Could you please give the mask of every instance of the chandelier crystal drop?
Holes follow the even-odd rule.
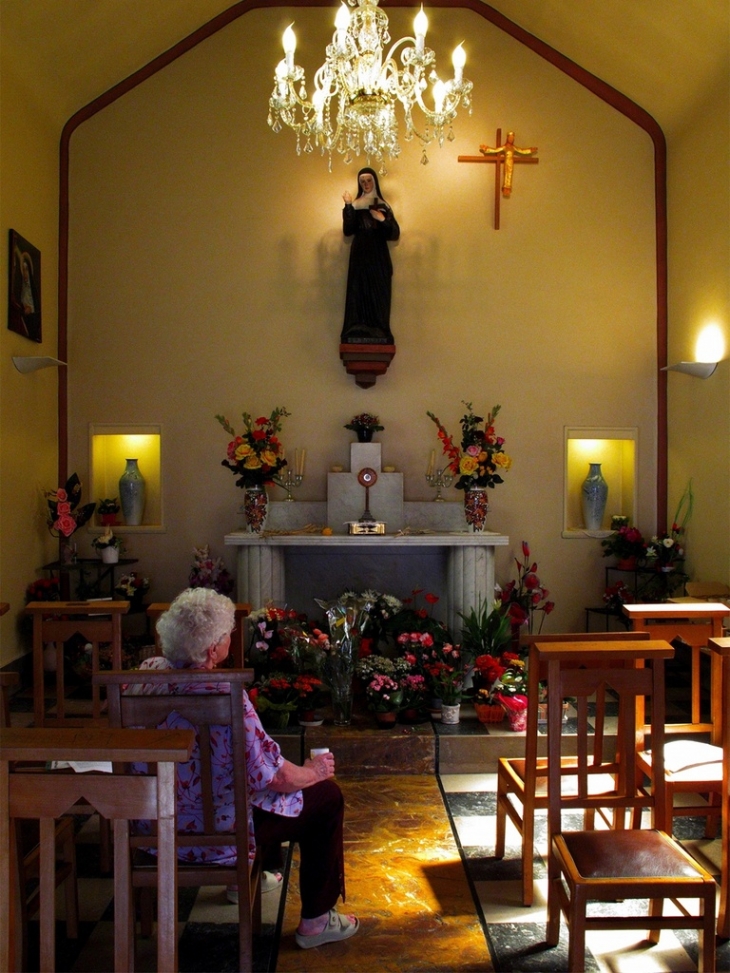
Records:
[[[316,148],[328,154],[330,172],[333,151],[341,155],[346,164],[361,154],[380,163],[379,173],[386,173],[385,163],[400,155],[396,102],[403,108],[406,142],[416,137],[423,148],[421,163],[427,164],[426,147],[436,140],[441,147],[445,139],[453,140],[452,122],[461,102],[471,115],[471,83],[462,76],[466,55],[460,43],[452,54],[454,77],[444,83],[435,72],[435,53],[424,45],[428,22],[422,6],[414,21],[415,37],[400,38],[383,54],[390,42],[388,18],[375,0],[348,0],[352,13],[343,1],[336,16],[332,42],[326,48],[326,60],[315,73],[312,100],[307,97],[305,71],[294,63],[296,37],[291,25],[283,32],[284,57],[276,67],[267,123],[277,133],[285,124],[296,133],[296,151],[310,153]],[[423,116],[420,131],[413,119],[413,112],[417,108]]]

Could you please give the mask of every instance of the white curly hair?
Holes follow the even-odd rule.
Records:
[[[158,620],[157,631],[164,656],[172,663],[192,663],[198,666],[205,662],[208,648],[221,641],[233,631],[235,620],[235,607],[230,598],[208,588],[189,588],[180,593]]]

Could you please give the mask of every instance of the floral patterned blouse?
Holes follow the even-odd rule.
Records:
[[[253,823],[252,806],[284,816],[295,817],[301,813],[303,803],[302,790],[286,794],[271,789],[269,785],[284,761],[279,745],[266,733],[252,704],[244,691],[244,714],[249,791],[250,795],[248,828],[249,842],[249,858],[253,859],[256,848]],[[211,727],[211,753],[217,828],[228,831],[234,827],[235,815],[230,726]],[[194,833],[203,831],[199,741],[197,737],[190,761],[177,767],[177,803],[178,827]],[[230,692],[229,684],[199,684],[185,686],[137,685],[127,688],[126,693],[146,695],[173,695]],[[183,849],[178,857],[191,862],[216,862],[222,865],[231,865],[236,863],[236,846],[230,845],[213,848],[193,847]],[[189,729],[193,724],[173,711],[158,728]],[[142,662],[139,670],[162,670],[175,668],[165,657],[153,657]],[[138,822],[138,831],[149,834],[150,822]],[[146,765],[139,765],[138,772],[146,772]]]

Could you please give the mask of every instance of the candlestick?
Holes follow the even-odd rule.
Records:
[[[429,486],[437,489],[437,493],[434,499],[437,502],[444,502],[445,498],[441,494],[441,489],[449,487],[452,483],[454,478],[452,474],[448,473],[442,469],[438,469],[435,473],[426,473],[426,479]]]
[[[301,486],[303,479],[303,475],[293,472],[288,466],[284,476],[277,478],[276,483],[287,491],[286,502],[294,502],[294,498],[291,491]]]
[[[297,469],[297,475],[304,476],[305,467],[306,449],[302,449],[299,460],[299,463]]]

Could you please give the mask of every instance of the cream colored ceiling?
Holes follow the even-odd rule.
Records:
[[[700,104],[726,87],[730,57],[730,0],[494,0],[490,5],[632,99],[653,115],[668,134],[682,126]],[[22,80],[32,96],[45,105],[54,123],[60,126],[76,111],[233,3],[229,0],[0,0],[0,53],[7,67]]]

